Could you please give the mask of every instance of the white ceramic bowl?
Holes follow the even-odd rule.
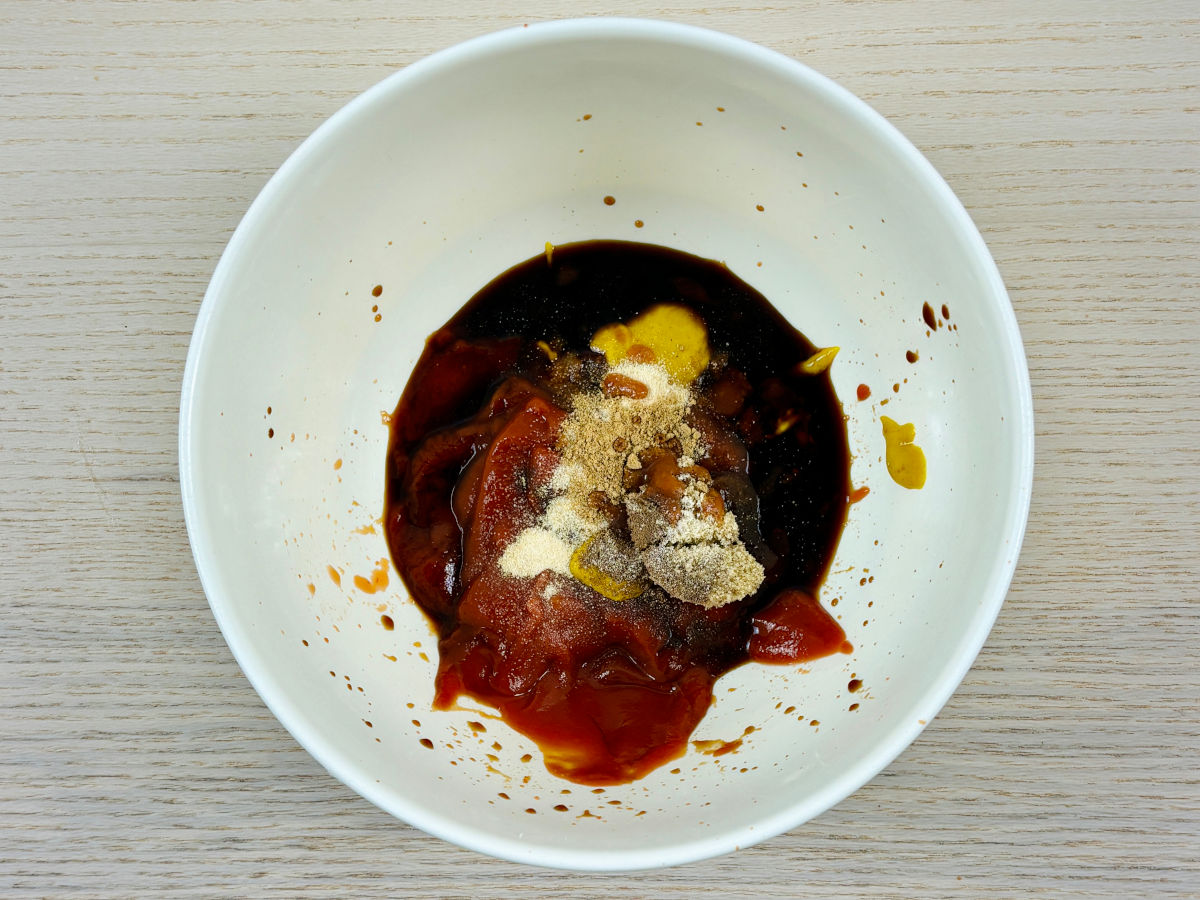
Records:
[[[243,670],[280,721],[333,775],[376,804],[432,834],[498,857],[549,866],[605,870],[668,865],[725,853],[795,827],[863,785],[913,740],[962,680],[997,615],[1014,569],[1029,504],[1033,455],[1030,389],[1017,325],[996,268],[970,219],[937,173],[898,132],[848,92],[789,58],[722,34],[656,22],[593,19],[511,30],[456,46],[393,75],[342,109],[292,155],[253,203],[218,265],[199,315],[184,376],[180,439],[182,494],[197,567],[218,623]],[[693,737],[729,739],[755,727],[738,752],[716,758],[693,752],[636,783],[597,794],[549,776],[531,742],[474,712],[430,712],[437,650],[431,630],[391,569],[388,588],[370,595],[354,585],[389,555],[379,527],[387,433],[380,414],[393,408],[426,337],[489,280],[544,245],[593,238],[639,239],[726,261],[817,344],[842,347],[831,373],[848,417],[854,481],[872,492],[853,508],[822,598],[837,613],[857,651],[798,667],[743,666],[717,682],[716,703]],[[888,479],[879,415],[913,423],[930,465],[926,488],[907,491]],[[950,307],[950,325],[926,336],[924,304]],[[866,403],[854,399],[860,382],[874,392]]]

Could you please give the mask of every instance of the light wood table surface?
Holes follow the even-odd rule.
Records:
[[[709,890],[742,897],[1200,896],[1200,571],[1200,4],[1185,2],[920,2],[621,4],[470,2],[28,2],[0,0],[0,892],[16,896],[693,897]],[[516,23],[600,12],[657,17],[709,26],[767,44],[831,76],[878,108],[931,158],[975,218],[1009,287],[1029,356],[1037,418],[1037,472],[1031,520],[1015,581],[994,632],[961,689],[915,744],[861,791],[806,826],[729,857],[636,876],[557,873],[492,860],[446,844],[392,819],[328,776],[272,717],[235,664],[206,605],[189,552],[178,490],[176,435],[181,374],[194,319],[215,261],[249,202],[290,151],[338,107],[391,72],[451,43]]]

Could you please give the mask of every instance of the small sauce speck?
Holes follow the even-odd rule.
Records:
[[[914,363],[918,360],[919,356],[917,352],[913,350],[907,350],[906,353],[906,358],[909,363]]]
[[[378,285],[374,286],[371,292],[372,296],[377,297],[381,296],[383,290],[382,285]]]
[[[341,577],[340,572],[331,565],[327,565],[327,572],[332,582],[339,587],[341,586]]]
[[[636,228],[641,228],[645,225],[644,224],[643,220],[639,219],[635,220],[634,224]]]
[[[930,304],[927,302],[923,304],[922,311],[922,316],[927,326],[932,330],[936,330],[937,326],[936,316],[933,309]]]
[[[340,458],[334,461],[333,467],[335,471],[340,469],[343,464],[343,460]]]
[[[420,745],[428,749],[432,750],[434,745],[430,739],[426,738],[421,738],[419,741]]]
[[[268,436],[269,438],[273,438],[275,433],[273,428],[269,428],[268,431]]]
[[[390,631],[394,630],[394,620],[388,614],[383,614],[380,618],[381,624],[385,630]]]
[[[870,490],[868,486],[864,485],[853,490],[848,496],[848,504],[854,504],[859,502],[862,500],[869,494]]]
[[[871,392],[869,386],[865,384],[859,384],[857,388],[857,398],[859,401],[863,401],[867,399],[871,396]]]
[[[614,196],[610,195],[606,195],[603,199],[603,201],[606,205],[610,206],[614,205],[616,201]]]
[[[863,683],[861,679],[853,678],[848,683],[847,688],[849,692],[854,693],[861,689]]]
[[[941,312],[943,319],[949,319],[950,317],[949,309],[947,304],[942,304],[941,308]]]

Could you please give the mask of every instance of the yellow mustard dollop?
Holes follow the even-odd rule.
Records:
[[[686,385],[702,373],[711,360],[706,328],[700,317],[686,307],[674,304],[659,304],[626,322],[607,325],[597,331],[591,342],[593,348],[604,353],[610,368],[628,357],[639,362],[655,362],[664,368],[675,382]]]
[[[899,424],[887,416],[882,416],[881,421],[886,447],[886,463],[889,474],[898,485],[908,489],[921,489],[926,482],[927,470],[926,457],[921,447],[915,444],[915,426],[911,423]]]

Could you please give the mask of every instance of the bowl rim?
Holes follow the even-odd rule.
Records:
[[[216,266],[197,315],[182,380],[178,444],[180,488],[186,527],[200,581],[217,624],[245,676],[280,723],[330,774],[375,805],[427,833],[463,847],[506,860],[554,868],[588,871],[629,871],[675,865],[722,855],[781,834],[814,818],[862,787],[902,753],[943,707],[972,666],[996,620],[1011,583],[1027,523],[1032,493],[1034,456],[1033,405],[1029,373],[1015,313],[995,263],[972,219],[940,174],[903,134],[858,96],[795,59],[745,39],[701,27],[653,19],[618,17],[589,17],[523,25],[479,36],[439,51],[398,70],[347,102],[298,146],[261,189],[233,233]],[[1008,367],[1018,393],[1020,426],[1016,494],[1003,535],[1012,553],[993,572],[978,612],[912,716],[890,729],[868,754],[823,789],[754,824],[669,846],[628,851],[572,849],[536,844],[456,822],[379,785],[312,727],[307,713],[291,702],[250,638],[234,626],[229,599],[216,590],[217,559],[197,512],[197,487],[193,469],[194,407],[212,321],[230,278],[230,269],[275,199],[291,188],[294,174],[312,154],[335,139],[345,123],[364,116],[415,81],[448,69],[544,44],[577,39],[655,40],[733,59],[748,67],[768,70],[830,100],[920,173],[934,199],[966,242],[987,281],[986,302],[995,303],[1006,325],[995,339],[1002,341]]]

